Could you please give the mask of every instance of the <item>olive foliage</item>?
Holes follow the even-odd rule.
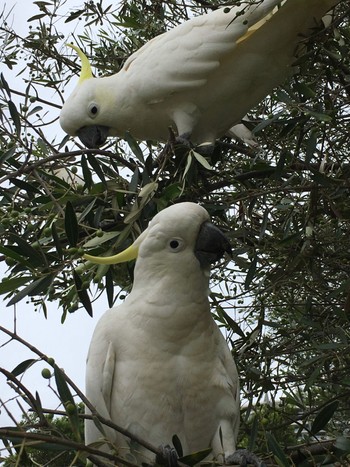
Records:
[[[96,299],[105,293],[110,307],[132,287],[132,265],[96,266],[80,259],[87,248],[94,254],[111,254],[131,243],[159,210],[179,201],[200,202],[233,243],[233,261],[213,270],[211,301],[214,316],[224,330],[239,368],[243,401],[240,443],[283,465],[308,463],[345,458],[350,452],[349,430],[350,392],[350,233],[349,140],[350,52],[349,1],[341,1],[328,22],[313,31],[288,80],[250,111],[247,124],[257,142],[253,145],[223,137],[210,157],[205,158],[188,148],[171,144],[162,145],[154,141],[138,142],[129,134],[122,139],[110,139],[102,149],[88,150],[62,133],[58,121],[60,108],[79,72],[79,60],[64,43],[73,41],[88,55],[97,76],[116,73],[130,54],[152,38],[190,17],[215,8],[215,1],[198,0],[182,1],[126,0],[116,4],[101,0],[84,2],[83,6],[61,0],[33,1],[37,12],[28,19],[28,30],[21,36],[11,21],[11,11],[2,10],[0,27],[2,68],[0,96],[0,260],[7,270],[0,284],[0,294],[10,307],[24,300],[31,301],[39,312],[47,313],[47,302],[57,302],[64,322],[71,313],[93,313]],[[76,451],[82,440],[77,426],[79,415],[74,397],[77,391],[57,365],[38,351],[36,359],[21,362],[16,369],[1,369],[13,386],[20,388],[20,375],[39,360],[45,360],[51,367],[59,395],[70,420]],[[39,395],[25,394],[26,401],[45,426],[49,423],[42,410]],[[25,455],[25,443],[2,431],[1,438],[20,447],[16,456]],[[295,448],[296,444],[312,445],[312,449]],[[326,429],[327,441],[319,434]]]

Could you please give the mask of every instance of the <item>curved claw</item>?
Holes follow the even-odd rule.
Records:
[[[176,450],[172,447],[168,445],[164,445],[166,446],[160,446],[159,448],[159,452],[156,456],[156,463],[162,465],[164,465],[168,467],[177,467],[178,465],[178,456]]]
[[[248,465],[249,464],[253,465],[257,467],[266,467],[266,464],[253,453],[245,449],[238,449],[232,454],[226,457],[225,461],[225,465],[238,465],[244,467]]]

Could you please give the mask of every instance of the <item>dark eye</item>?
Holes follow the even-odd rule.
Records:
[[[91,118],[97,117],[96,116],[98,113],[99,109],[97,105],[95,104],[91,104],[89,107],[89,114]]]
[[[169,241],[168,246],[170,250],[170,251],[175,252],[180,251],[183,249],[184,243],[181,238],[174,238]]]

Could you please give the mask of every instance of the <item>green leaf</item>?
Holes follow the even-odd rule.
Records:
[[[27,296],[31,296],[40,294],[48,289],[52,282],[54,275],[50,274],[34,281],[25,287],[12,298],[6,306],[11,306],[17,303],[21,300]]]
[[[285,91],[281,89],[277,89],[276,92],[276,98],[280,101],[285,103],[289,105],[291,105],[295,102],[290,97]]]
[[[12,178],[10,179],[11,183],[12,183],[19,188],[23,189],[23,190],[27,191],[28,194],[33,193],[39,194],[42,195],[42,192],[32,185],[34,184],[30,184],[22,180]]]
[[[88,154],[87,157],[89,163],[94,170],[96,174],[100,179],[104,186],[108,185],[107,184],[104,174],[103,170],[102,170],[98,161],[94,155],[90,154]]]
[[[117,27],[118,26],[125,28],[137,29],[141,30],[144,28],[143,27],[135,18],[122,15],[120,17],[121,21],[114,23]]]
[[[253,419],[251,429],[250,428],[249,441],[248,449],[250,452],[254,452],[257,438],[258,436],[258,426],[259,428],[258,417],[255,415],[254,414]]]
[[[219,307],[218,306],[217,311],[218,315],[221,315],[232,331],[239,335],[240,337],[244,338],[246,337],[244,333],[241,329],[239,325],[229,316],[223,308]]]
[[[147,198],[151,195],[156,191],[158,187],[158,183],[156,182],[151,182],[149,183],[143,187],[142,188],[139,193],[138,196],[142,198]]]
[[[182,179],[184,179],[190,168],[192,161],[192,156],[191,152],[190,152],[187,157],[186,164],[183,175],[182,174]]]
[[[107,272],[105,277],[106,285],[106,290],[109,308],[112,308],[114,303],[114,284],[112,268],[109,268]]]
[[[9,97],[11,96],[11,93],[10,88],[2,72],[0,75],[1,88],[5,89]]]
[[[323,122],[330,122],[334,119],[333,118],[332,116],[325,113],[316,112],[311,110],[309,110],[304,113],[307,115],[309,115],[313,117],[317,120]]]
[[[311,99],[315,97],[316,93],[314,89],[302,82],[296,82],[295,85],[295,87],[298,91],[301,94],[307,99]]]
[[[311,432],[314,436],[315,435],[325,427],[332,417],[337,409],[339,405],[339,402],[340,401],[336,400],[332,402],[323,407],[320,411],[316,416],[315,419],[312,424],[311,428]]]
[[[79,224],[81,222],[82,222],[92,209],[94,206],[96,202],[96,198],[93,198],[93,199],[83,211],[78,217]]]
[[[88,167],[87,160],[85,155],[82,155],[81,160],[81,166],[84,180],[86,188],[89,189],[92,187],[92,174],[90,168]]]
[[[13,147],[4,152],[0,157],[0,164],[2,164],[8,160],[9,159],[11,159],[16,152],[17,147],[15,146],[13,146]]]
[[[175,433],[172,438],[172,442],[175,449],[179,458],[183,457],[183,450],[181,442],[178,436]]]
[[[69,200],[66,205],[64,223],[65,221],[65,229],[68,240],[71,247],[75,247],[77,243],[78,239],[78,223],[77,218],[72,204]]]
[[[100,237],[96,236],[89,240],[84,244],[84,248],[93,248],[98,246],[120,235],[120,232],[116,231],[111,231],[113,232],[104,232],[102,236]]]
[[[31,17],[27,20],[27,22],[31,22],[42,18],[46,16],[46,13],[40,13],[42,14],[38,14]]]
[[[291,464],[285,454],[282,448],[277,441],[274,436],[270,433],[266,433],[267,442],[269,448],[273,454],[275,459],[280,466],[285,467],[290,467]]]
[[[244,285],[246,291],[249,287],[255,276],[257,265],[257,256],[256,254],[251,263],[248,271],[246,277]]]
[[[185,464],[189,466],[193,466],[199,463],[203,460],[212,452],[212,448],[207,448],[207,449],[190,454],[180,458],[179,459],[180,462]]]
[[[30,276],[22,276],[20,277],[10,278],[2,281],[0,284],[0,295],[10,292],[14,292],[17,289],[25,284],[33,278]]]
[[[205,169],[209,170],[213,170],[213,169],[206,159],[200,154],[198,152],[191,150],[191,153],[195,158]]]
[[[337,438],[335,444],[335,448],[341,451],[348,453],[350,453],[350,439],[344,436],[341,436]]]
[[[69,388],[64,375],[63,371],[55,364],[54,367],[54,373],[57,389],[61,400],[64,405],[68,402],[75,404],[74,399]]]
[[[85,10],[83,9],[79,10],[77,10],[73,12],[71,12],[67,19],[66,18],[65,23],[67,23],[79,18],[85,13]]]
[[[309,137],[307,141],[306,150],[305,162],[308,164],[312,161],[311,160],[315,153],[316,149],[318,133],[316,130],[312,130]]]
[[[58,233],[56,225],[56,222],[53,222],[51,226],[51,231],[53,240],[58,254],[61,259],[63,256],[63,251],[60,239]]]
[[[130,132],[126,132],[125,137],[125,139],[133,153],[142,164],[144,164],[144,158],[143,153],[139,145],[135,139],[131,134]]]
[[[55,364],[54,367],[54,374],[58,393],[62,402],[66,409],[68,417],[70,421],[73,433],[74,433],[77,440],[81,440],[78,412],[72,395],[65,378],[64,374],[60,368]],[[68,406],[75,407],[75,410],[69,410]]]
[[[80,277],[76,271],[74,269],[73,274],[73,276],[76,289],[79,298],[84,307],[88,313],[92,318],[93,315],[93,311],[90,299],[87,290],[82,288],[82,281]]]
[[[10,100],[9,99],[8,104],[10,114],[15,126],[17,135],[20,136],[21,130],[21,126],[20,117],[16,107],[14,103]]]
[[[37,361],[38,360],[33,359],[30,359],[26,360],[17,365],[11,372],[14,375],[12,376],[17,376],[25,372],[31,365]]]
[[[39,251],[35,249],[21,237],[11,232],[8,236],[9,236],[9,240],[14,242],[18,244],[20,254],[27,257],[34,264],[42,264],[44,263],[44,259],[42,255]]]

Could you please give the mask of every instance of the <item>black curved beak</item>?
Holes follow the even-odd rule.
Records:
[[[211,264],[216,262],[223,257],[225,253],[232,257],[232,249],[230,243],[221,230],[208,221],[202,224],[198,235],[195,247],[195,255],[199,262],[202,268],[209,268]]]
[[[94,125],[90,126],[85,126],[81,128],[77,131],[77,135],[81,141],[87,148],[91,149],[98,148],[104,144],[108,136],[109,128],[105,126],[99,125]]]

